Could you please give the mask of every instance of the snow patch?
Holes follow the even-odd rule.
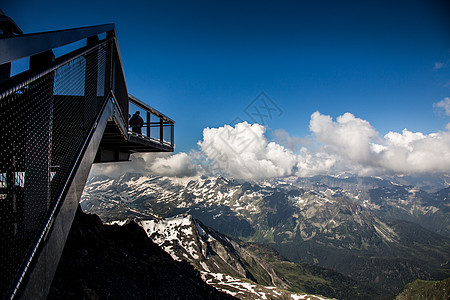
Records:
[[[175,259],[180,261],[180,259],[175,251],[175,249],[180,247],[186,251],[192,259],[198,259],[200,258],[194,246],[196,245],[192,228],[192,217],[184,215],[179,215],[174,217],[165,219],[155,220],[140,221],[139,224],[145,230],[147,234],[155,243],[159,245]]]

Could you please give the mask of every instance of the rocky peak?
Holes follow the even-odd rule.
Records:
[[[220,292],[202,280],[198,271],[184,261],[175,261],[157,245],[148,238],[144,230],[134,222],[130,222],[123,226],[113,225],[103,225],[99,217],[78,210],[73,224],[52,285],[48,299],[105,299],[109,298],[122,299],[233,299],[232,296]]]

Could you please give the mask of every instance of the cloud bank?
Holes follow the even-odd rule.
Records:
[[[200,149],[189,153],[167,154],[135,154],[130,163],[101,164],[94,167],[92,173],[116,176],[128,172],[133,172],[172,177],[189,177],[201,174],[209,175],[218,173],[242,179],[256,179],[293,176],[305,177],[322,174],[333,175],[348,173],[362,176],[403,174],[408,175],[431,174],[450,174],[450,126],[444,131],[427,134],[409,131],[406,127],[402,132],[389,132],[382,137],[369,122],[346,112],[334,120],[331,116],[322,114],[317,111],[311,115],[309,128],[312,135],[307,138],[292,137],[285,130],[277,130],[273,132],[274,141],[269,141],[266,135],[266,128],[260,124],[239,123],[234,126],[225,125],[217,128],[204,128],[203,139],[197,143]],[[435,104],[435,107],[444,109],[450,116],[450,97]]]
[[[195,176],[198,172],[197,168],[193,163],[191,157],[184,153],[179,153],[174,155],[167,153],[144,153],[140,154],[132,154],[130,162],[111,163],[95,164],[91,171],[91,175],[99,175],[101,174],[113,177],[117,177],[126,173],[135,173],[174,177],[182,177]]]
[[[336,161],[344,164],[350,171],[363,175],[386,173],[404,174],[423,173],[444,173],[450,171],[450,132],[431,133],[427,135],[419,132],[412,132],[406,129],[401,132],[390,132],[381,138],[374,128],[367,121],[357,118],[351,114],[347,113],[339,117],[333,122],[329,116],[322,115],[316,111],[311,117],[310,128],[317,139],[324,146],[318,151],[332,156]]]
[[[391,131],[382,137],[371,125],[368,121],[356,117],[350,113],[345,113],[334,120],[329,116],[316,112],[311,115],[310,130],[313,135],[313,140],[320,146],[312,150],[306,147],[302,147],[297,151],[274,142],[270,142],[265,135],[265,128],[258,124],[251,125],[246,122],[240,123],[233,127],[227,125],[217,128],[206,128],[203,132],[203,140],[198,143],[201,150],[214,167],[233,177],[251,179],[290,176],[310,176],[320,174],[336,174],[348,172],[360,175],[405,174],[450,173],[450,135],[448,131],[426,134],[405,129],[400,133]],[[292,145],[294,139],[283,131],[277,134],[285,139],[287,145]]]

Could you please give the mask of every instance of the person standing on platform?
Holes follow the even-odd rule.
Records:
[[[136,111],[134,115],[130,118],[129,123],[129,124],[132,128],[132,132],[140,134],[142,134],[141,129],[143,127],[144,123],[143,119],[140,116],[140,112],[138,111]]]

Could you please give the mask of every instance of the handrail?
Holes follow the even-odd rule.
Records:
[[[134,105],[146,112],[146,117],[147,119],[143,126],[147,130],[145,134],[142,134],[140,128],[135,132],[129,131],[129,134],[138,136],[143,137],[151,141],[158,141],[160,144],[165,145],[170,147],[174,147],[174,127],[175,121],[168,117],[163,114],[130,94],[128,94],[128,99],[129,103]],[[151,137],[151,128],[159,128],[159,137],[158,139]],[[165,141],[165,137],[164,130],[165,127],[170,127],[170,141]],[[158,122],[151,122],[151,115],[155,116],[160,119]]]
[[[149,111],[154,115],[170,123],[171,124],[175,124],[175,121],[168,117],[164,115],[164,114],[153,108],[148,105],[130,94],[128,94],[129,102],[130,102],[143,109],[147,111]]]
[[[31,56],[59,47],[66,45],[91,36],[115,30],[114,24],[105,24],[103,25],[83,27],[72,29],[45,32],[41,33],[26,34],[15,36],[0,37],[0,65],[14,61],[22,58]]]
[[[15,82],[8,82],[6,86],[2,82],[0,85],[2,92],[0,92],[0,100],[6,97],[27,85],[32,82],[35,81],[75,59],[102,45],[106,44],[110,39],[106,39],[101,41],[94,45],[90,47],[86,47],[79,49],[67,54],[60,60],[56,60],[53,65],[46,69],[40,71],[36,73],[31,73],[30,71],[26,71],[22,74],[17,75],[15,76],[20,76],[18,83],[14,81]]]
[[[127,132],[128,132],[127,128],[128,124],[128,120],[124,118],[126,117],[125,116],[122,111],[114,93],[111,88],[111,90],[109,92],[111,96],[111,98],[115,105],[115,109],[119,112],[119,116],[121,123],[119,127],[119,128],[121,132],[124,137],[127,136]]]

